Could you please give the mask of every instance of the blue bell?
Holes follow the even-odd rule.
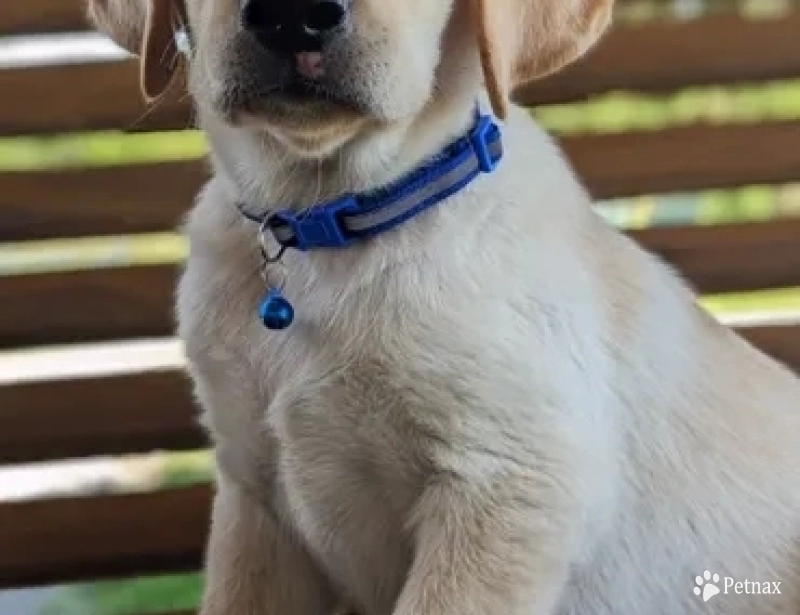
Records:
[[[271,288],[262,300],[259,306],[259,316],[265,327],[271,330],[282,330],[288,327],[292,323],[294,316],[294,311],[292,306],[277,288]]]

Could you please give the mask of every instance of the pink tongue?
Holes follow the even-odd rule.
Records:
[[[321,77],[325,74],[321,53],[315,52],[302,52],[296,54],[297,70],[302,76],[308,79],[317,79]]]

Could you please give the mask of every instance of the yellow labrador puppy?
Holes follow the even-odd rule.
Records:
[[[180,329],[220,470],[207,556],[203,615],[330,615],[343,607],[361,615],[795,615],[800,613],[800,381],[696,307],[693,294],[670,269],[603,222],[553,142],[506,97],[514,84],[553,72],[591,47],[608,25],[611,0],[186,0],[93,0],[90,14],[101,29],[142,58],[144,92],[154,98],[173,79],[176,27],[185,35],[189,83],[201,126],[209,137],[214,174],[187,220],[192,250],[177,294]]]

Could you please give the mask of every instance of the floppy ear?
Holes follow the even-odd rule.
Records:
[[[148,103],[161,95],[168,87],[177,69],[179,59],[174,34],[178,25],[187,23],[182,0],[89,0],[88,15],[97,28],[129,52],[140,57],[141,69],[140,86]]]
[[[516,86],[551,73],[578,58],[596,42],[606,29],[611,19],[613,0],[469,0],[487,88],[495,114],[502,119],[507,115],[509,95]]]

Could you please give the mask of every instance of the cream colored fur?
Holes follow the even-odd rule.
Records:
[[[436,67],[437,90],[423,88],[417,111],[382,123],[363,122],[339,139],[274,126],[232,125],[202,101],[212,81],[207,63],[193,68],[200,120],[211,142],[214,174],[187,220],[192,249],[178,292],[178,317],[205,422],[214,440],[219,472],[208,550],[203,615],[330,615],[343,606],[364,615],[798,615],[800,606],[800,381],[788,370],[766,357],[698,308],[693,294],[673,271],[603,221],[555,145],[522,110],[512,106],[503,127],[505,156],[498,170],[389,234],[341,251],[287,252],[287,295],[295,305],[298,319],[287,332],[267,332],[254,314],[266,284],[261,280],[255,226],[237,213],[236,202],[310,204],[339,193],[383,184],[415,165],[467,128],[480,79],[479,59],[462,22],[464,11],[437,13],[444,0],[424,0],[417,9],[448,23],[440,59],[422,61]],[[780,582],[781,595],[720,595],[705,604],[693,594],[695,576],[706,570],[743,581]],[[188,5],[202,54],[212,53],[211,6],[225,13],[225,0],[206,0]],[[392,36],[431,36],[426,28],[393,31]],[[415,100],[398,95],[398,108],[413,109]],[[364,0],[369,10],[381,15],[380,3]],[[384,11],[414,3],[392,0]],[[421,39],[422,50],[439,49]]]

